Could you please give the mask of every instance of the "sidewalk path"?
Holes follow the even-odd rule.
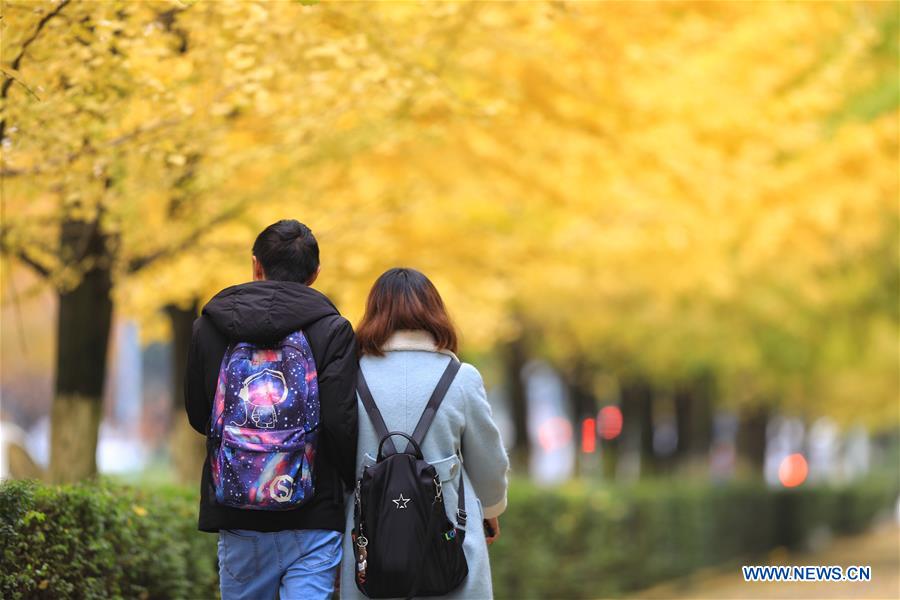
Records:
[[[814,565],[871,565],[873,579],[869,582],[784,582],[748,583],[743,581],[740,564],[727,569],[707,570],[686,578],[647,589],[633,595],[632,599],[707,600],[754,599],[780,599],[791,600],[814,599],[877,599],[900,600],[900,528],[895,522],[857,536],[834,539],[822,552],[773,556],[767,564]]]

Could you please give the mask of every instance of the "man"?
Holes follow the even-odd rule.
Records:
[[[267,227],[254,242],[252,262],[253,281],[227,288],[210,300],[194,324],[185,380],[185,408],[193,428],[207,436],[208,451],[202,474],[199,530],[219,533],[218,552],[222,600],[241,598],[274,598],[277,591],[282,599],[330,597],[341,558],[341,539],[344,526],[344,492],[354,487],[357,436],[356,345],[352,327],[325,295],[311,288],[320,271],[318,243],[309,228],[295,220],[282,220]],[[309,473],[307,465],[290,475],[273,476],[269,467],[249,486],[240,482],[241,468],[252,474],[254,466],[267,466],[272,455],[281,474],[286,471],[277,461],[286,455],[261,454],[258,461],[235,459],[233,448],[222,448],[222,429],[230,436],[247,436],[254,442],[297,432],[315,441],[296,452],[298,464],[306,457],[313,466],[307,496],[294,480]],[[308,350],[294,355],[308,362],[279,371],[269,369],[247,378],[238,394],[241,380],[233,383],[223,366],[230,368],[235,343],[250,343],[242,374],[264,362],[283,358],[278,345],[288,338],[305,342],[283,347],[286,353],[301,345]],[[302,396],[299,409],[317,426],[281,431],[290,415],[283,402],[289,390]],[[235,390],[229,410],[246,412],[212,417],[214,399],[219,412],[226,383]],[[268,379],[260,389],[247,391],[248,381],[257,375]],[[246,494],[244,504],[228,502],[242,492]],[[285,503],[299,500],[296,508],[285,509]],[[220,449],[233,451],[217,460]],[[221,364],[230,347],[229,365]],[[292,383],[283,378],[292,374],[298,379]],[[222,489],[231,484],[238,492]],[[223,476],[223,459],[229,471]]]

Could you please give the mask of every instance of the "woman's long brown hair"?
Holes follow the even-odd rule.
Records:
[[[398,330],[424,330],[432,335],[438,348],[456,353],[458,344],[457,334],[440,295],[430,280],[421,272],[408,268],[393,268],[382,274],[376,281],[368,296],[365,314],[356,331],[360,354],[383,356],[382,347],[391,335]]]

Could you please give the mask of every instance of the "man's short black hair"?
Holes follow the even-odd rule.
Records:
[[[319,250],[317,241],[310,229],[305,225],[296,220],[288,219],[276,222],[265,228],[255,240],[252,252],[262,266],[267,280],[289,281],[307,283],[319,267]]]

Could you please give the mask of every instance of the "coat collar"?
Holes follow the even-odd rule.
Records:
[[[449,350],[438,348],[433,337],[429,332],[422,330],[396,330],[388,339],[381,348],[382,352],[401,351],[422,351],[446,354],[455,358],[455,354]]]

